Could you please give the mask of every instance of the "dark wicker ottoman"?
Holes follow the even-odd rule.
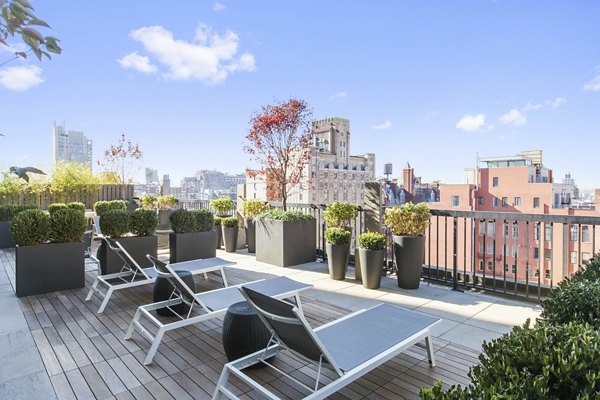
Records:
[[[230,306],[224,318],[222,334],[222,341],[225,353],[229,362],[253,353],[266,347],[270,338],[270,334],[254,310],[247,301],[243,301],[234,304]],[[261,362],[252,367],[259,367],[264,366]]]
[[[154,284],[153,293],[153,302],[158,302],[168,300],[174,289],[170,282],[165,278],[157,277]],[[175,271],[180,278],[195,292],[195,282],[192,274],[188,271]],[[179,314],[182,314],[188,311],[188,306],[184,303],[176,305],[170,307]],[[157,314],[164,316],[173,316],[175,314],[167,308],[156,309]]]

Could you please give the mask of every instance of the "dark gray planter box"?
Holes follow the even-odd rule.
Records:
[[[174,233],[169,233],[170,263],[180,262],[198,259],[203,259],[216,257],[216,248],[215,244],[217,239],[217,235],[215,231],[208,231],[210,232]]]
[[[158,236],[150,236],[148,237],[125,237],[116,239],[142,268],[151,266],[151,262],[147,259],[146,255],[150,254],[155,257],[157,256],[158,240]],[[120,272],[123,266],[123,262],[118,255],[108,248],[104,240],[100,244],[97,253],[97,257],[100,262],[100,266],[102,275]]]
[[[12,238],[12,236],[10,232],[10,228],[11,222],[9,221],[0,221],[0,248],[6,248],[15,247],[15,244]]]
[[[345,278],[348,267],[350,251],[350,244],[344,244],[338,245],[327,243],[326,246],[328,265],[329,270],[330,278],[336,280],[344,280]]]
[[[223,243],[222,238],[222,230],[221,225],[217,225],[214,227],[214,231],[215,231],[217,235],[216,244],[216,249],[221,249]]]
[[[227,252],[235,252],[237,248],[237,244],[238,228],[236,227],[228,227],[222,226],[223,240],[226,253]]]
[[[393,246],[397,269],[397,273],[398,287],[406,289],[417,289],[419,288],[423,265],[425,242],[425,236],[409,237],[411,236],[399,236],[393,235]]]
[[[256,242],[256,238],[255,231],[256,233],[255,224],[253,220],[254,219],[245,219],[244,223],[245,227],[246,239],[247,243],[248,253],[254,253],[256,252],[256,248],[255,246]]]
[[[16,295],[20,297],[56,291],[80,288],[84,286],[85,276],[84,243],[79,241],[74,243],[57,243],[28,246],[16,246]]]
[[[270,220],[260,220],[255,223],[256,231],[256,260],[262,262],[284,267],[296,265],[316,261],[316,220],[312,219],[310,220],[292,221]]]
[[[170,210],[158,210],[158,215],[159,221],[158,230],[171,230],[171,225],[170,218],[172,210],[168,209]]]
[[[370,250],[359,248],[360,270],[361,270],[362,282],[364,287],[370,289],[378,289],[380,285],[383,268],[384,254],[384,250]]]

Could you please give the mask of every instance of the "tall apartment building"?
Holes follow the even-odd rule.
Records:
[[[364,182],[375,181],[375,154],[369,152],[359,156],[350,155],[350,124],[348,119],[335,117],[313,121],[311,156],[304,171],[304,176],[300,184],[293,188],[288,199],[289,203],[322,204],[328,204],[336,201],[345,202],[347,201],[362,206],[364,202]],[[246,197],[267,200],[265,178],[260,176],[254,178],[247,176],[246,183]]]
[[[472,272],[473,263],[466,255],[471,254],[471,242],[475,250],[475,273],[504,277],[508,280],[537,281],[547,285],[561,280],[563,276],[570,275],[577,267],[592,257],[593,249],[600,249],[600,240],[594,238],[593,226],[553,224],[541,222],[512,221],[501,218],[489,218],[476,221],[472,225],[470,220],[458,226],[460,237],[469,237],[474,233],[474,241],[468,240],[464,249],[459,248],[458,260],[467,260],[467,265]],[[520,152],[517,156],[485,158],[478,160],[485,166],[466,171],[467,184],[440,184],[440,202],[430,203],[430,208],[453,210],[471,210],[478,211],[565,215],[600,215],[600,206],[593,210],[571,209],[571,204],[578,196],[578,189],[569,173],[560,183],[555,182],[552,170],[542,165],[542,151]],[[449,245],[443,233],[445,228],[440,220],[432,219],[432,232],[431,252],[425,254],[429,256],[431,265],[443,265],[444,261],[435,259],[444,255],[434,250]],[[568,268],[563,268],[565,260]],[[442,231],[441,237],[435,234]]]
[[[158,171],[155,169],[150,168],[146,167],[145,170],[145,177],[146,185],[159,184]]]
[[[85,136],[83,132],[79,131],[66,130],[64,121],[62,125],[57,125],[55,122],[53,129],[52,142],[53,164],[60,160],[71,162],[76,162],[81,164],[88,165],[91,169],[92,161],[92,141]]]

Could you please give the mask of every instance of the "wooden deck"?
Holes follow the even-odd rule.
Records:
[[[88,271],[85,288],[22,298],[19,303],[57,397],[61,399],[203,399],[210,398],[226,358],[221,345],[221,318],[168,333],[159,348],[153,364],[145,367],[142,363],[150,344],[136,333],[130,342],[122,339],[138,304],[151,303],[152,288],[148,286],[119,291],[114,294],[104,314],[98,315],[99,298],[95,297],[89,302],[83,301],[96,273]],[[424,345],[418,345],[346,387],[330,398],[341,399],[376,398],[389,399],[418,398],[420,387],[430,387],[439,379],[447,384],[468,384],[467,372],[470,366],[476,363],[478,354],[471,350],[435,338],[434,342],[437,366],[429,368]],[[254,376],[282,398],[301,398],[307,394],[296,385],[264,368],[253,371]],[[349,311],[303,296],[303,305],[306,316],[314,327],[345,315]],[[274,364],[304,382],[316,375],[316,371],[290,357],[279,355]],[[207,290],[222,286],[218,275],[209,276],[209,280],[196,277],[197,290]],[[14,267],[14,251],[0,251],[0,262],[9,277]],[[246,399],[260,397],[243,383],[233,379],[237,394]],[[228,275],[232,284],[242,281],[233,273]]]

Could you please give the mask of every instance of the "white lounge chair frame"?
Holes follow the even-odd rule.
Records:
[[[153,267],[142,268],[124,248],[118,241],[114,241],[114,247],[108,239],[103,238],[111,250],[115,251],[124,262],[122,269],[116,273],[97,276],[85,300],[90,301],[95,292],[103,299],[97,313],[100,314],[104,311],[114,291],[150,284],[155,282],[157,275]],[[201,259],[171,264],[176,271],[182,269],[188,271],[193,275],[198,274],[204,274],[206,279],[206,273],[220,271],[224,286],[228,286],[226,276],[224,271],[224,267],[236,264],[216,257],[208,259]]]
[[[401,353],[421,340],[425,340],[430,365],[435,368],[435,360],[430,328],[440,322],[439,318],[427,316],[384,303],[375,306],[369,309],[361,310],[344,317],[313,330],[299,309],[289,304],[295,317],[291,318],[269,313],[258,306],[249,295],[249,289],[245,287],[241,289],[244,296],[257,311],[261,319],[268,328],[272,335],[271,340],[265,349],[226,364],[223,369],[212,399],[220,399],[224,396],[230,399],[239,399],[236,395],[226,387],[229,378],[232,373],[267,398],[272,399],[279,399],[276,395],[249,376],[244,373],[243,369],[254,364],[262,363],[282,374],[311,393],[304,399],[322,399],[333,394],[347,385]],[[426,327],[398,339],[397,343],[383,351],[368,358],[358,365],[348,370],[343,370],[319,338],[318,333],[333,327],[343,321],[348,321],[361,316],[368,318],[369,313],[387,311],[393,312],[398,308],[402,313],[417,314],[426,319]],[[310,387],[266,361],[282,351],[287,351],[302,360],[317,367],[317,373],[314,387]],[[304,327],[304,332],[321,355],[318,362],[297,351],[290,348],[278,335],[270,320],[281,323]],[[326,385],[319,388],[322,367],[331,368],[339,377]],[[378,340],[374,336],[366,340]],[[388,329],[395,329],[392,323]],[[353,352],[354,348],[348,348],[349,352]]]
[[[159,276],[169,279],[175,288],[170,299],[138,307],[124,338],[130,340],[135,330],[152,344],[144,361],[145,366],[151,363],[161,342],[163,337],[166,332],[222,316],[226,313],[229,306],[240,301],[245,301],[238,289],[243,285],[236,285],[204,292],[196,293],[177,275],[170,265],[161,262],[148,256],[153,263]],[[269,279],[263,279],[243,284],[250,287],[267,286],[275,298],[295,298],[296,305],[301,314],[300,292],[312,287],[312,285],[300,283],[284,277]],[[168,308],[179,318],[175,322],[163,323],[151,312],[161,308]],[[185,303],[190,309],[185,315],[181,315],[171,308],[171,306]],[[154,334],[141,324],[142,316],[156,327],[158,331]],[[193,307],[197,305],[200,309],[195,311]],[[197,311],[203,314],[194,315]]]

